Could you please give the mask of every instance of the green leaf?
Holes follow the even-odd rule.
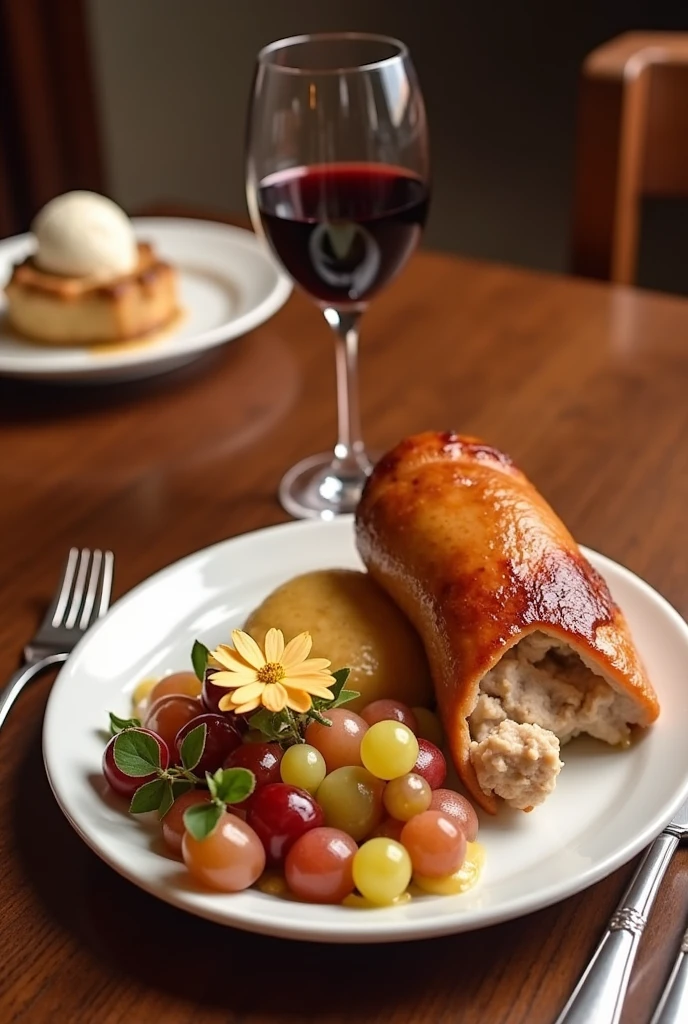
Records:
[[[138,718],[122,719],[110,711],[109,715],[111,731],[111,735],[115,735],[125,729],[141,726],[141,722]]]
[[[186,830],[190,833],[193,838],[200,841],[206,838],[216,827],[224,811],[222,806],[214,803],[200,803],[190,807],[184,812],[183,819]]]
[[[194,783],[184,779],[176,779],[172,781],[172,789],[174,800],[183,794],[194,788]]]
[[[227,804],[240,803],[253,793],[256,783],[255,775],[248,769],[237,767],[236,768],[222,769],[215,773],[214,780],[216,787],[216,798],[223,803]]]
[[[183,767],[189,771],[195,768],[200,761],[204,751],[207,734],[207,724],[201,723],[189,732],[183,740],[180,751]]]
[[[160,768],[160,748],[157,742],[152,736],[137,729],[133,728],[117,734],[114,745],[114,761],[119,770],[129,777],[145,777]]]
[[[334,700],[337,700],[350,674],[350,668],[342,668],[332,673],[335,682],[328,687],[332,692]]]
[[[283,712],[274,713],[263,708],[252,715],[248,721],[249,727],[260,731],[267,740],[279,740],[288,726]]]
[[[142,785],[137,789],[132,798],[129,809],[130,813],[134,814],[143,813],[156,810],[160,807],[164,792],[169,783],[162,779],[158,778]]]
[[[159,819],[163,818],[169,810],[174,801],[173,783],[168,780],[164,780],[164,787],[158,808],[158,813]]]
[[[336,708],[357,698],[360,696],[360,692],[352,690],[341,689],[336,699],[328,705],[328,709]]]
[[[204,682],[205,673],[210,652],[208,648],[197,639],[194,643],[191,654],[191,659],[194,672],[201,682]]]
[[[217,792],[218,782],[221,777],[222,769],[218,769],[213,776],[210,772],[206,772],[206,782],[211,798],[216,799],[217,797]]]

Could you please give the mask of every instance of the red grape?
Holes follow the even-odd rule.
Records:
[[[410,819],[404,826],[401,837],[401,842],[410,855],[414,872],[427,877],[444,877],[458,870],[465,858],[466,848],[466,838],[454,820],[438,811],[427,810]]]
[[[159,698],[149,706],[143,725],[163,738],[170,749],[174,750],[175,739],[178,732],[187,722],[196,717],[202,712],[202,706],[199,700],[188,696],[171,694]]]
[[[359,715],[344,708],[337,708],[324,712],[324,717],[331,721],[331,725],[327,726],[314,721],[310,723],[305,732],[305,741],[315,747],[324,757],[328,773],[342,767],[361,765],[360,749],[361,741],[368,728],[367,724]]]
[[[471,803],[462,795],[452,790],[446,789],[436,789],[432,794],[430,809],[439,811],[452,819],[463,832],[469,842],[475,841],[478,831],[478,818],[475,810]]]
[[[353,858],[358,848],[356,842],[344,832],[333,828],[318,827],[307,832],[295,841],[287,853],[285,863],[285,877],[290,890],[301,899],[310,902],[326,904],[337,904],[353,892],[354,886],[352,870]]]
[[[416,763],[412,770],[416,774],[422,776],[428,783],[433,790],[440,788],[446,779],[447,769],[446,761],[442,752],[437,746],[426,739],[419,737],[418,741],[419,751]]]
[[[236,892],[247,888],[259,878],[265,866],[265,853],[260,839],[248,825],[232,813],[224,812],[215,830],[202,840],[196,840],[186,830],[182,840],[182,853],[185,864],[192,875],[203,884],[224,892]]]
[[[175,739],[175,752],[177,763],[181,764],[181,747],[184,739],[194,728],[206,724],[206,736],[204,750],[200,761],[193,771],[199,778],[204,778],[206,771],[212,773],[222,766],[226,757],[241,744],[242,740],[238,729],[226,718],[219,714],[205,713],[198,716],[185,724],[179,731]]]
[[[117,766],[114,759],[114,748],[116,740],[123,733],[119,733],[110,739],[104,750],[102,762],[103,774],[111,789],[119,795],[124,797],[131,798],[137,789],[144,784],[156,778],[155,772],[143,777],[134,777],[126,775]],[[145,734],[150,736],[157,742],[160,753],[160,762],[163,769],[167,768],[169,764],[169,749],[164,740],[158,735],[146,728],[136,728],[125,731]]]
[[[305,833],[324,824],[324,815],[321,808],[307,791],[281,782],[266,785],[253,795],[247,813],[247,822],[255,831],[265,847],[268,862],[272,865],[280,863],[294,842]]]
[[[280,745],[274,741],[270,743],[250,743],[239,746],[229,754],[224,763],[224,768],[242,767],[252,771],[256,780],[256,786],[253,794],[240,804],[233,805],[233,808],[247,809],[253,799],[254,793],[264,786],[273,783],[277,783],[281,781],[280,767],[283,751]]]
[[[226,687],[215,686],[212,681],[213,671],[208,671],[205,675],[204,681],[202,686],[201,697],[202,702],[208,711],[219,713],[219,702],[221,698],[230,694],[231,690]]]
[[[181,854],[182,842],[185,831],[183,820],[183,814],[188,807],[200,803],[206,803],[210,801],[210,793],[206,790],[194,789],[180,795],[174,802],[163,818],[161,823],[163,839],[168,847],[177,854]]]
[[[383,698],[369,703],[361,712],[361,716],[369,726],[384,720],[395,720],[405,725],[416,734],[418,730],[416,716],[408,706],[398,701],[387,698]]]

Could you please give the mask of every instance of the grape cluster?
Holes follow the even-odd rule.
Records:
[[[464,862],[477,834],[478,823],[474,808],[462,795],[443,787],[447,773],[439,723],[433,712],[388,699],[372,702],[358,714],[340,706],[324,713],[330,725],[314,719],[305,731],[305,741],[285,747],[252,732],[239,716],[218,710],[218,691],[209,677],[203,686],[191,673],[177,673],[137,689],[133,701],[143,720],[140,730],[158,742],[161,768],[178,763],[183,742],[198,725],[205,725],[205,742],[200,760],[194,769],[200,778],[219,769],[246,768],[255,776],[255,789],[246,800],[227,806],[208,835],[198,839],[185,827],[184,814],[194,806],[212,803],[209,790],[197,786],[179,795],[161,820],[162,835],[169,849],[182,857],[190,873],[202,884],[227,893],[255,884],[269,867],[283,874],[286,894],[313,903],[386,906],[407,898],[411,883],[425,892],[450,893],[465,888]],[[103,771],[114,792],[129,798],[147,777],[130,778],[114,763],[114,736],[104,752]]]

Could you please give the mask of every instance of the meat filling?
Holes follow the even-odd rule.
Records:
[[[568,645],[541,632],[536,632],[526,637],[506,653],[494,668],[487,672],[481,681],[479,698],[469,721],[471,740],[471,759],[482,789],[500,796],[511,806],[526,809],[541,803],[554,788],[562,763],[559,757],[559,747],[583,732],[612,744],[623,744],[629,742],[630,724],[637,720],[638,711],[630,699],[613,688],[590,668]]]

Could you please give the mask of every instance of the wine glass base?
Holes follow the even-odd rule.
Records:
[[[282,478],[278,493],[281,506],[295,518],[317,518],[329,520],[340,514],[353,512],[357,505],[367,478],[374,464],[365,454],[361,454],[353,468],[338,465],[331,452],[318,454],[304,459],[291,468]]]

